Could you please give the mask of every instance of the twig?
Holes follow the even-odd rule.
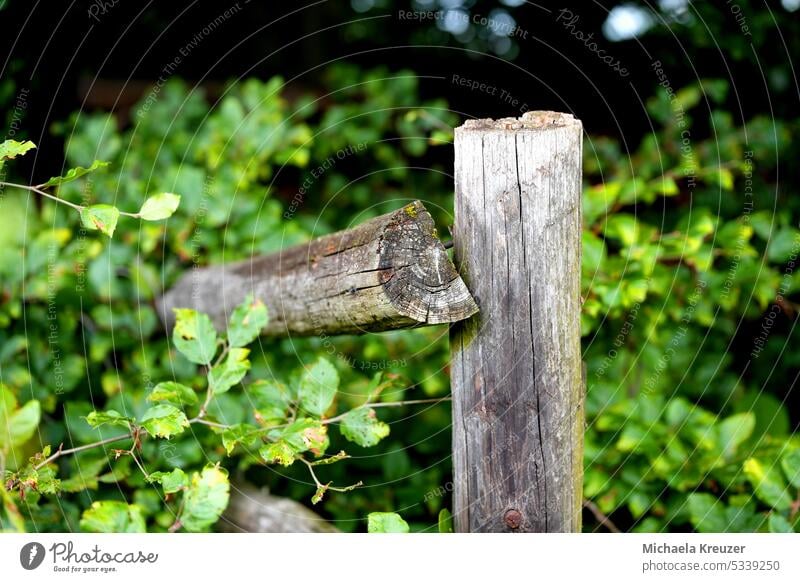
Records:
[[[590,500],[584,500],[583,504],[593,515],[598,522],[610,531],[614,533],[622,533],[621,531],[608,516],[604,514],[596,504]]]
[[[329,485],[324,485],[320,482],[315,473],[313,468],[313,464],[301,455],[297,455],[296,458],[302,462],[307,466],[317,488],[322,488],[327,491],[342,492],[347,492],[356,487],[363,485],[362,481],[348,487],[336,487]]]
[[[80,212],[84,209],[84,207],[53,195],[42,190],[38,187],[6,182],[0,182],[0,186],[8,186],[26,190],[34,192],[57,202],[67,205]]]
[[[120,435],[84,445],[68,449],[63,449],[63,443],[60,445],[58,450],[43,461],[35,466],[33,470],[37,470],[65,455],[72,454],[80,452],[122,440],[131,439],[133,438],[132,432],[127,434]]]
[[[356,408],[365,407],[371,408],[388,407],[396,407],[417,404],[435,404],[452,400],[451,396],[442,398],[411,400],[392,402],[381,402],[373,403],[367,402]],[[338,421],[345,417],[350,411],[330,418],[322,420],[322,424],[330,424]]]

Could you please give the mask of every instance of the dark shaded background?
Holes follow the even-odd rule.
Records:
[[[583,120],[588,132],[626,138],[631,148],[651,126],[642,104],[659,82],[651,66],[655,58],[661,61],[675,89],[699,78],[719,77],[731,80],[730,108],[737,124],[759,113],[792,118],[797,104],[797,84],[788,56],[799,53],[800,23],[792,1],[696,3],[690,16],[677,1],[652,2],[660,19],[641,37],[612,43],[603,35],[603,25],[614,6],[649,6],[648,2],[545,2],[508,6],[518,2],[442,0],[423,2],[367,0],[334,0],[319,2],[151,2],[118,2],[9,2],[0,15],[6,32],[0,40],[0,54],[10,56],[3,64],[3,79],[14,78],[18,90],[30,89],[25,125],[29,137],[43,146],[37,161],[36,176],[46,176],[52,163],[60,167],[62,145],[55,139],[42,140],[51,123],[78,109],[123,111],[164,74],[164,69],[197,34],[230,7],[234,11],[175,68],[172,75],[214,88],[233,78],[253,75],[266,79],[278,73],[299,88],[314,88],[326,62],[344,60],[366,67],[382,65],[394,71],[407,67],[426,78],[421,85],[426,95],[446,97],[454,110],[466,116],[516,116],[518,107],[486,93],[453,84],[453,74],[495,86],[534,109],[571,110]],[[509,14],[516,22],[517,32],[501,42],[484,26],[474,24],[460,37],[437,28],[437,21],[400,18],[400,11],[436,9],[453,6],[469,13],[469,19]],[[625,78],[615,73],[570,32],[590,34],[631,73]],[[580,18],[569,31],[557,18],[565,7]]]

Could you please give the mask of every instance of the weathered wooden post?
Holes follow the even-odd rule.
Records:
[[[457,532],[580,532],[581,519],[584,410],[580,342],[581,173],[582,123],[570,115],[550,112],[528,112],[520,119],[470,120],[455,131],[455,263],[480,309],[478,314],[451,327],[453,411],[454,515]]]

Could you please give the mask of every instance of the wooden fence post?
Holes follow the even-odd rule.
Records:
[[[520,119],[470,120],[455,131],[455,263],[480,308],[479,314],[451,326],[453,409],[454,514],[457,532],[579,532],[581,524],[584,420],[580,338],[581,170],[582,124],[570,115],[550,112],[528,112]]]

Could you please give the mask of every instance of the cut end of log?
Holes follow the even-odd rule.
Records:
[[[528,111],[521,118],[481,119],[468,120],[455,131],[468,131],[472,130],[483,131],[534,130],[538,131],[571,126],[582,126],[581,122],[570,114],[548,111]]]
[[[191,270],[157,302],[158,313],[169,328],[174,324],[173,307],[187,307],[207,313],[219,330],[225,329],[232,310],[250,294],[267,305],[270,320],[261,335],[272,336],[294,336],[352,334],[378,332],[430,324],[452,323],[469,317],[478,311],[476,303],[453,265],[437,235],[433,219],[422,203],[417,200],[395,211],[369,220],[351,229],[317,238],[306,244],[236,263]]]
[[[389,300],[398,313],[420,323],[429,324],[451,323],[465,319],[478,312],[478,307],[452,263],[443,244],[439,239],[434,222],[430,214],[419,200],[405,206],[401,212],[396,212],[385,228],[380,243],[380,281]]]

